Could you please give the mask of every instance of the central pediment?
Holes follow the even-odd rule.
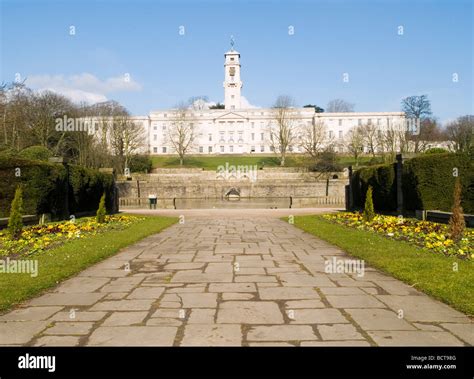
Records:
[[[229,111],[224,113],[219,116],[214,118],[214,121],[219,120],[233,120],[237,119],[244,120],[248,120],[248,117],[244,116],[243,115],[233,111]]]

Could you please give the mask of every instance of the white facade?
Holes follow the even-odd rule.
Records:
[[[185,119],[194,127],[196,138],[189,153],[200,154],[267,154],[272,152],[269,129],[276,124],[275,109],[271,108],[242,108],[241,87],[242,89],[240,54],[232,49],[225,54],[224,70],[225,68],[224,84],[225,109],[204,109],[200,110],[190,109]],[[403,112],[361,112],[339,113],[316,113],[313,108],[291,108],[291,115],[296,135],[302,128],[316,124],[324,126],[328,139],[332,141],[336,151],[343,151],[343,141],[349,130],[359,125],[374,124],[382,130],[393,125],[400,125],[404,123],[405,117]],[[142,125],[147,135],[147,149],[150,154],[173,154],[174,151],[168,137],[170,129],[176,125],[178,114],[175,109],[152,111],[148,116],[138,116],[133,118],[135,122]],[[296,140],[289,150],[296,153],[304,151]]]

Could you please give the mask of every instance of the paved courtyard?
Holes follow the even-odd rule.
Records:
[[[339,249],[263,212],[239,212],[227,215],[217,212],[210,218],[201,213],[185,215],[184,222],[145,239],[59,285],[49,292],[23,304],[19,308],[0,316],[0,345],[59,346],[313,346],[474,345],[474,325],[468,317],[403,283],[366,266],[364,275],[344,273],[325,273],[325,261],[352,259]]]

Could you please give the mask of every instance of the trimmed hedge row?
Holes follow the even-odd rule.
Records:
[[[462,185],[462,205],[465,213],[474,213],[474,161],[468,154],[444,154],[426,155],[417,157],[404,162],[402,176],[404,206],[405,210],[435,210],[450,211],[452,206],[454,183],[453,169],[457,169]],[[397,207],[396,200],[396,168],[395,164],[368,167],[354,172],[351,182],[355,208],[362,208],[365,201],[365,195],[370,184],[373,188],[373,194],[374,206],[377,211],[395,211]]]
[[[97,210],[101,195],[105,190],[107,201],[107,208],[110,212],[113,208],[114,180],[112,175],[79,166],[69,165],[69,173],[63,165],[17,158],[11,158],[0,157],[0,217],[8,217],[15,190],[20,183],[23,188],[23,214],[35,214],[50,213],[54,219],[66,218],[66,193],[69,192],[69,214],[77,214],[84,212],[89,212]]]
[[[373,186],[373,198],[374,208],[379,211],[390,211],[396,209],[396,193],[395,170],[394,164],[390,164],[388,165],[380,165],[372,166],[356,171],[353,176],[352,181],[353,194],[354,198],[354,203],[358,208],[362,208],[364,204],[367,191],[369,186]]]

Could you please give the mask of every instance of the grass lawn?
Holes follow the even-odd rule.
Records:
[[[211,156],[190,156],[185,158],[183,166],[180,166],[178,156],[151,156],[153,168],[201,168],[214,171],[221,165],[225,165],[227,161],[231,165],[257,165],[258,168],[265,167],[280,167],[278,156],[248,155],[244,155],[240,156],[236,155],[213,155]],[[306,167],[307,158],[301,155],[289,155],[286,159],[285,167]],[[338,157],[338,162],[344,166],[354,165],[354,158],[346,155],[342,155]],[[363,165],[370,161],[371,156],[364,156],[359,158],[359,165]]]
[[[380,270],[440,300],[469,315],[474,315],[474,303],[473,299],[474,287],[474,262],[436,254],[403,241],[392,240],[372,232],[354,229],[332,223],[319,216],[295,216],[294,224],[305,231],[341,248],[350,255],[364,260],[367,264]],[[453,263],[458,263],[458,271],[453,271]]]
[[[159,232],[165,228],[177,222],[177,218],[146,216],[144,220],[136,222],[122,230],[111,230],[95,235],[90,235],[83,239],[69,241],[62,245],[39,254],[21,259],[38,259],[38,276],[32,277],[28,274],[0,274],[0,311],[5,310],[20,302],[35,296],[44,290],[53,287],[63,280],[108,257],[113,255],[123,248],[148,236]]]
[[[224,155],[220,155],[216,156],[190,156],[185,158],[183,166],[180,166],[178,156],[152,156],[153,168],[177,168],[181,167],[190,168],[201,168],[214,171],[221,165],[225,165],[227,161],[229,165],[256,165],[259,167],[280,167],[279,159],[275,156],[262,156],[254,155],[250,156]],[[288,156],[286,159],[286,167],[298,167],[302,165],[302,157],[294,156]]]

